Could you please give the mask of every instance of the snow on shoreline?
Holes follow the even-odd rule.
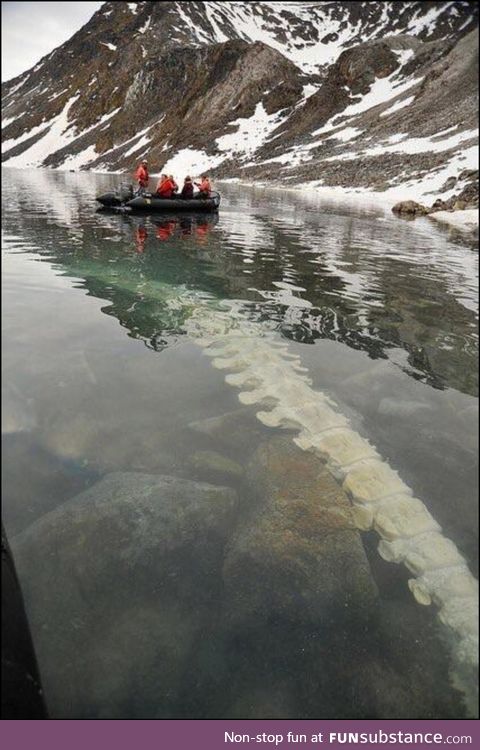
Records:
[[[479,222],[478,219],[478,211],[475,209],[466,209],[451,212],[447,211],[440,211],[429,214],[429,217],[444,223],[448,224],[457,229],[465,231],[474,231],[478,229]]]
[[[404,185],[380,192],[363,188],[346,188],[338,186],[326,186],[308,182],[299,184],[295,186],[287,186],[266,180],[260,181],[253,181],[234,177],[214,180],[217,185],[228,184],[235,184],[284,192],[300,193],[336,201],[346,202],[360,206],[370,207],[376,207],[387,210],[400,200],[423,200],[428,203],[433,201],[433,197],[425,198],[426,192],[419,192],[413,193],[409,187]],[[188,149],[184,149],[163,166],[162,172],[180,174],[189,172],[193,176],[199,176],[202,171],[208,171],[203,152]],[[478,213],[476,209],[467,209],[452,211],[438,211],[427,216],[466,231],[472,231],[478,228]],[[102,168],[97,168],[85,171],[95,174],[109,175],[124,175],[126,170],[110,170]],[[67,171],[62,164],[61,168],[48,168],[36,167],[36,170]],[[25,167],[16,167],[4,163],[3,169],[16,168],[25,169]],[[149,175],[154,179],[159,176],[160,172]],[[72,159],[68,166],[75,166]],[[442,198],[449,197],[443,193]]]
[[[349,203],[362,207],[376,207],[385,210],[390,209],[400,200],[416,200],[411,194],[409,189],[395,188],[392,192],[388,191],[380,192],[371,190],[355,188],[347,188],[317,185],[313,183],[305,183],[294,186],[285,186],[266,181],[258,182],[249,181],[238,178],[227,178],[216,181],[220,186],[222,183],[244,185],[250,187],[264,188],[276,191],[308,194],[329,200]],[[478,213],[476,209],[435,212],[427,216],[468,231],[472,231],[478,228]]]

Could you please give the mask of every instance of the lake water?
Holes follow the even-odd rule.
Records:
[[[3,261],[3,519],[16,559],[51,716],[87,718],[461,718],[469,701],[452,668],[452,651],[433,606],[417,605],[408,588],[409,571],[378,556],[378,534],[346,527],[329,547],[305,497],[331,495],[340,506],[345,499],[319,461],[294,446],[295,431],[265,426],[255,416],[264,406],[239,402],[239,389],[224,379],[236,366],[218,369],[190,323],[200,313],[232,308],[238,320],[298,357],[315,389],[329,396],[361,436],[368,439],[422,501],[478,577],[477,498],[478,351],[477,310],[478,255],[474,240],[427,219],[401,220],[382,207],[335,202],[294,193],[224,184],[219,215],[144,217],[96,212],[95,196],[121,181],[118,176],[4,170],[2,193]],[[159,476],[175,478],[160,486],[161,517],[148,504]],[[204,484],[232,488],[213,492]]]

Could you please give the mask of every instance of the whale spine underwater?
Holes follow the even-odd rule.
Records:
[[[351,428],[347,419],[329,397],[312,388],[311,381],[297,356],[289,353],[286,345],[261,323],[246,320],[234,302],[223,302],[220,310],[196,301],[195,309],[183,325],[187,332],[213,361],[214,367],[231,371],[224,377],[228,384],[242,389],[238,396],[242,404],[261,404],[265,409],[257,412],[257,418],[266,426],[299,430],[294,442],[303,450],[311,451],[322,459],[351,499],[355,523],[360,530],[374,529],[381,538],[377,550],[385,561],[404,564],[413,576],[407,583],[417,602],[424,605],[434,604],[438,609],[438,616],[445,629],[452,652],[451,678],[455,686],[464,693],[468,714],[475,715],[478,705],[478,583],[454,543],[443,535],[440,527],[421,500],[414,497],[412,491],[369,442]]]

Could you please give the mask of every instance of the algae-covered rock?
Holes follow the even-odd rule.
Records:
[[[253,410],[243,407],[215,416],[206,418],[192,422],[188,425],[192,431],[206,437],[209,442],[223,447],[230,451],[234,451],[236,455],[240,454],[250,456],[260,441],[267,438],[266,430],[258,421]]]
[[[347,497],[318,458],[302,452],[288,439],[276,438],[259,446],[248,468],[248,479],[255,493],[255,502],[228,546],[223,572],[226,592],[226,618],[230,621],[247,623],[280,617],[290,621],[328,623],[336,619],[368,613],[375,601],[377,593],[359,534],[355,528],[350,504]]]
[[[225,542],[232,526],[236,495],[231,489],[171,477],[134,473],[113,473],[34,523],[13,540],[12,546],[35,644],[50,714],[54,718],[125,716],[126,707],[136,691],[138,706],[130,716],[139,715],[140,706],[150,706],[161,694],[174,700],[178,680],[164,676],[182,665],[188,655],[189,645],[209,615],[209,605],[216,598]],[[146,613],[146,614],[135,623],[135,611]],[[113,684],[107,690],[105,680]]]

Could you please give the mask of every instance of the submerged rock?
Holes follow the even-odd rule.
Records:
[[[238,479],[242,477],[244,473],[243,467],[235,461],[221,454],[214,451],[196,451],[191,457],[190,462],[193,468],[201,473],[208,475],[214,474],[229,477],[234,479]]]
[[[254,410],[243,407],[225,413],[218,416],[210,417],[192,422],[187,426],[194,432],[206,436],[212,442],[238,454],[251,455],[259,441],[268,437],[268,431],[261,426],[256,418]]]
[[[289,439],[277,438],[260,445],[248,469],[248,479],[257,498],[247,517],[238,528],[228,548],[223,572],[226,594],[226,620],[248,626],[249,621],[257,623],[263,620],[281,618],[291,622],[312,622],[325,625],[369,612],[376,599],[377,594],[359,534],[354,525],[350,503],[321,461],[313,455],[300,451]]]
[[[224,544],[233,522],[236,494],[230,489],[171,477],[134,473],[113,473],[39,520],[13,540],[12,547],[30,621],[51,718],[80,718],[140,716],[147,705],[151,717],[155,701],[161,713],[164,701],[171,706],[190,645],[204,622],[218,589]],[[139,705],[129,715],[127,709],[132,700]]]

